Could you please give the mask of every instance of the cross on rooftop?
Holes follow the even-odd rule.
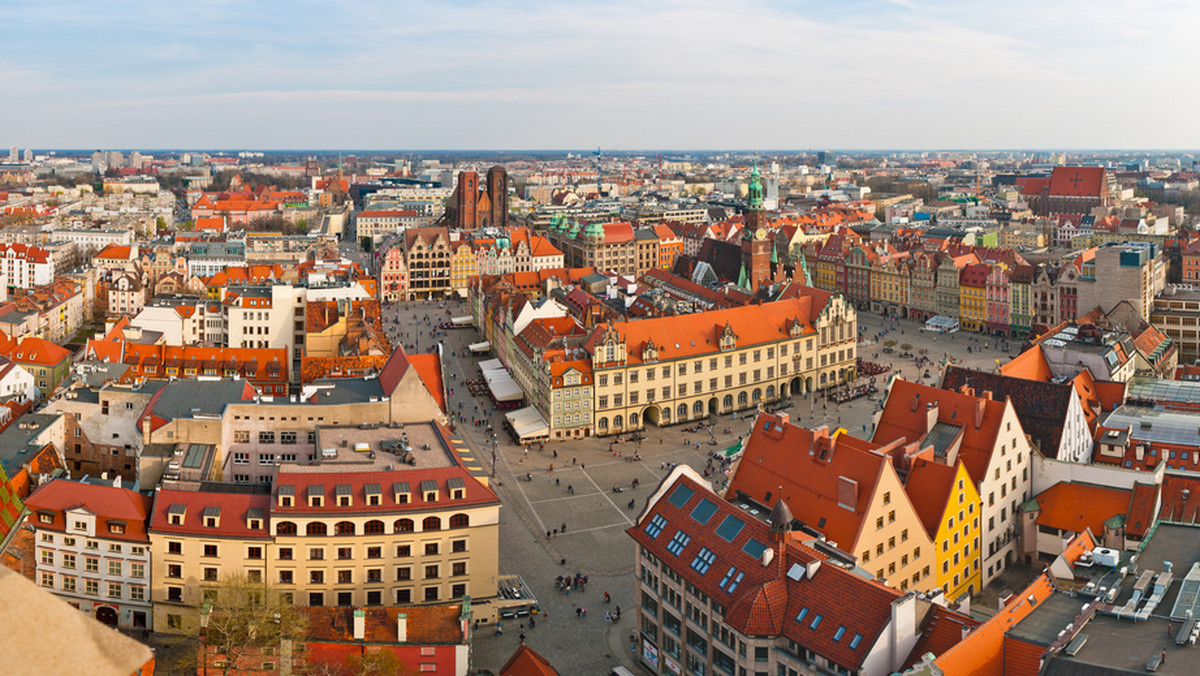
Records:
[[[1079,183],[1083,181],[1082,177],[1081,177],[1077,171],[1076,173],[1070,180],[1073,184],[1074,187],[1078,187]]]

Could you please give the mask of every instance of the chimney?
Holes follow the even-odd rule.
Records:
[[[938,421],[939,410],[937,401],[927,403],[926,408],[926,422],[925,431],[928,432]]]
[[[790,420],[789,414],[785,412],[781,412],[776,414],[780,425],[785,427],[789,424]]]
[[[986,403],[985,399],[980,398],[975,400],[974,428],[978,429],[980,428],[983,420]]]
[[[982,397],[985,399],[989,400],[993,400],[993,392],[989,390],[984,390],[982,393]]]
[[[353,616],[353,640],[360,641],[364,640],[365,634],[365,610],[361,609],[355,609]]]
[[[405,613],[400,613],[396,616],[397,624],[397,643],[407,643],[407,617]]]

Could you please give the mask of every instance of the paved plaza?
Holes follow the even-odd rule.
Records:
[[[721,451],[749,432],[750,420],[743,416],[719,415],[711,439],[709,433],[685,433],[686,425],[648,429],[642,443],[615,443],[613,437],[546,443],[544,448],[516,446],[502,429],[503,413],[487,415],[488,399],[471,396],[462,382],[477,377],[480,358],[464,357],[466,346],[481,339],[475,329],[447,330],[440,339],[446,353],[448,386],[454,390],[447,407],[467,420],[455,429],[486,463],[492,458],[493,438],[485,426],[472,425],[472,418],[487,419],[496,431],[495,487],[503,502],[500,529],[501,574],[520,574],[538,599],[542,610],[535,628],[505,621],[502,635],[496,635],[494,625],[479,628],[474,645],[474,668],[496,671],[518,645],[520,633],[564,674],[604,674],[617,663],[635,667],[628,635],[634,630],[634,545],[626,532],[672,463],[685,463],[703,472],[712,452]],[[938,364],[946,352],[964,366],[991,369],[1015,354],[1020,345],[1011,343],[1009,353],[1000,352],[992,339],[962,334],[936,336],[920,330],[919,323],[859,313],[864,339],[859,346],[860,357],[893,366],[906,379],[916,379],[925,373],[910,360],[883,353],[875,334],[888,328],[886,339],[912,344],[914,353],[923,348],[934,362],[927,383],[936,382]],[[882,402],[887,375],[876,378],[880,393],[838,405],[819,397],[797,397],[786,411],[797,425],[843,427],[856,436],[870,435],[872,418]],[[438,340],[429,331],[450,317],[468,314],[465,302],[397,304],[385,312],[385,319],[398,316],[399,322],[386,328],[410,352],[430,351]],[[555,577],[578,573],[590,577],[585,593],[556,591]],[[622,610],[620,622],[605,623],[605,611]],[[613,596],[610,605],[602,603],[605,590]],[[577,608],[587,608],[587,618],[577,616]],[[427,314],[433,327],[422,322]],[[636,451],[642,460],[631,461]]]

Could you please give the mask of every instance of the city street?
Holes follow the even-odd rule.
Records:
[[[633,631],[636,605],[633,597],[634,547],[625,532],[672,463],[685,463],[702,472],[712,451],[722,451],[750,429],[750,420],[744,414],[719,416],[711,441],[709,433],[684,433],[685,425],[648,429],[641,445],[613,443],[612,438],[591,438],[526,447],[517,446],[502,428],[503,413],[486,414],[491,402],[485,397],[472,397],[462,382],[478,376],[477,363],[492,356],[464,357],[466,346],[481,339],[475,329],[446,330],[441,338],[431,337],[431,330],[451,317],[468,314],[465,302],[435,302],[390,305],[384,312],[387,332],[410,353],[428,352],[439,339],[445,349],[448,387],[454,390],[447,407],[467,420],[455,429],[485,462],[492,457],[493,437],[486,424],[495,428],[496,489],[504,503],[500,527],[502,574],[520,574],[538,599],[543,613],[537,616],[537,627],[505,622],[501,636],[492,625],[479,628],[474,645],[475,668],[497,670],[517,646],[523,629],[529,643],[564,673],[598,674],[619,663],[633,666],[629,634]],[[875,335],[887,328],[882,340],[895,339],[898,344],[911,343],[915,352],[924,347],[933,361],[927,383],[935,383],[944,352],[965,365],[990,369],[1017,352],[1019,345],[1012,344],[1008,354],[996,350],[994,340],[962,334],[936,336],[919,330],[919,324],[860,313],[860,356],[892,367],[909,380],[924,374],[911,360],[884,353]],[[786,410],[794,423],[807,426],[843,427],[856,436],[870,435],[872,417],[881,404],[888,373],[875,377],[880,393],[839,405],[820,397],[794,397],[794,405]],[[555,577],[578,573],[589,576],[585,592],[564,593],[555,589]],[[604,614],[621,607],[621,622],[606,623]],[[612,603],[604,605],[603,592],[611,593]],[[587,617],[578,617],[577,608],[587,608]],[[472,425],[472,418],[487,420],[482,426]],[[636,450],[643,460],[631,461]]]

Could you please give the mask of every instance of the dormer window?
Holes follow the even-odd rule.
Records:
[[[323,485],[311,485],[307,487],[308,507],[323,507],[324,489]]]
[[[411,490],[408,482],[395,482],[392,488],[396,504],[409,504],[411,499]]]
[[[221,508],[216,506],[209,506],[204,508],[202,515],[203,523],[206,528],[219,528],[220,522]]]
[[[247,524],[249,529],[254,530],[262,530],[265,519],[265,513],[263,509],[259,508],[252,508],[247,511]]]
[[[465,485],[462,479],[458,477],[453,477],[447,480],[447,486],[449,493],[450,500],[461,500],[465,498]]]
[[[51,524],[54,520],[54,513],[47,511],[38,511],[38,518],[40,523]]]
[[[352,507],[352,494],[353,490],[351,485],[345,484],[335,485],[335,493],[336,503],[338,507]]]
[[[122,521],[108,521],[108,529],[110,533],[115,534],[124,534],[126,531],[126,523]]]
[[[423,501],[432,503],[438,501],[439,491],[437,482],[430,480],[423,480],[420,485]]]
[[[277,498],[277,503],[279,507],[294,507],[295,485],[281,485],[278,487]]]
[[[186,514],[186,505],[172,504],[168,510],[168,521],[170,525],[181,526],[183,525]]]
[[[378,484],[367,484],[364,488],[366,503],[369,506],[378,506],[382,505],[382,495],[381,486]]]

